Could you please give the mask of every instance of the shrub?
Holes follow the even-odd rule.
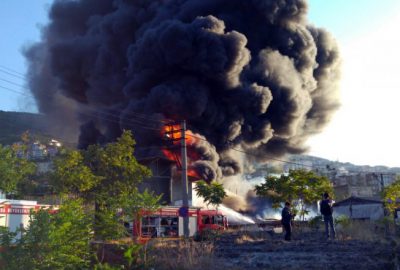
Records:
[[[308,221],[308,225],[313,229],[318,230],[320,227],[323,220],[322,221],[322,216],[320,215],[318,215],[314,217]]]

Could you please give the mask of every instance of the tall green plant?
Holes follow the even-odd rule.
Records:
[[[274,208],[279,208],[286,201],[290,202],[294,207],[295,212],[298,212],[304,220],[305,215],[309,213],[308,206],[315,203],[320,199],[322,194],[325,192],[333,193],[332,185],[327,177],[316,175],[313,171],[299,170],[290,170],[288,175],[283,174],[279,177],[271,176],[266,177],[265,182],[255,187],[255,190],[258,196],[266,197],[272,200]]]
[[[20,238],[16,232],[10,232],[6,229],[3,229],[0,236],[1,244],[4,249],[0,254],[0,259],[3,264],[3,269],[8,270],[24,269],[29,270],[54,270],[69,269],[73,270],[84,269],[90,269],[91,255],[90,247],[91,231],[91,218],[85,211],[82,205],[82,200],[69,200],[64,203],[56,213],[52,213],[47,209],[41,209],[36,212],[31,212],[30,217],[30,222],[27,228],[20,231]]]
[[[216,182],[212,182],[209,184],[202,180],[197,182],[196,183],[195,190],[197,195],[203,198],[204,202],[208,205],[210,205],[210,204],[214,206],[218,209],[219,206],[227,195],[224,189],[223,185]]]
[[[385,203],[385,208],[390,212],[388,213],[393,213],[396,209],[400,208],[400,177],[398,177],[397,180],[388,186],[385,187],[382,193],[382,196]]]
[[[2,191],[6,194],[18,194],[18,187],[27,177],[35,172],[36,168],[34,164],[25,158],[21,158],[17,156],[17,151],[9,147],[4,147],[0,144],[0,191]]]
[[[121,225],[118,221],[116,215],[122,204],[126,203],[128,197],[132,205],[136,203],[133,201],[140,197],[138,189],[138,184],[146,177],[151,175],[150,170],[138,163],[134,156],[134,150],[135,142],[130,131],[124,131],[120,138],[115,142],[104,145],[106,146],[94,145],[89,146],[87,150],[77,151],[71,151],[58,159],[55,163],[54,181],[58,191],[65,193],[73,193],[84,199],[88,203],[93,203],[95,209],[94,230],[97,238],[105,240],[120,237]]]

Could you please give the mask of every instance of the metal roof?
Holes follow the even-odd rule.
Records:
[[[383,204],[383,203],[380,199],[374,198],[367,198],[351,196],[351,197],[348,198],[344,200],[334,203],[334,207],[340,206],[355,205],[375,204]]]

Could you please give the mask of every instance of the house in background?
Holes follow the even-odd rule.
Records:
[[[366,198],[351,196],[351,197],[341,201],[334,203],[333,208],[334,206],[334,213],[333,213],[335,217],[344,215],[352,219],[367,220],[378,220],[384,217],[384,206],[382,201],[378,199],[374,198]]]
[[[332,178],[331,178],[334,188],[335,197],[338,199],[344,199],[353,196],[363,198],[369,198],[378,197],[383,188],[389,185],[395,181],[398,176],[394,173],[384,173],[364,172],[355,173],[339,174]]]

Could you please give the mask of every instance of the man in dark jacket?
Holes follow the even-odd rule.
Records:
[[[333,215],[332,201],[328,193],[324,193],[323,195],[323,199],[320,203],[320,211],[323,217],[325,225],[325,231],[326,239],[330,238],[335,239],[336,234],[333,221],[333,218],[332,213]],[[330,228],[330,233],[329,230],[329,226]]]
[[[291,212],[290,205],[290,203],[286,201],[285,206],[282,211],[282,224],[286,233],[285,235],[285,239],[286,241],[290,241],[291,239],[291,234],[292,230],[291,226],[291,222],[294,216]]]

